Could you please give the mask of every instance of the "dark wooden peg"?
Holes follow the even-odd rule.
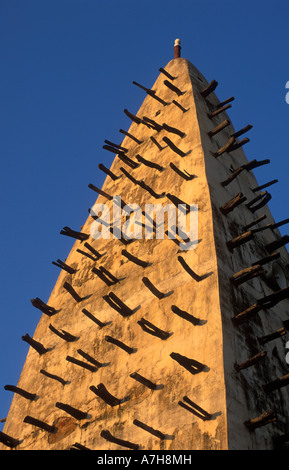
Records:
[[[141,180],[137,180],[136,183],[138,185],[151,194],[154,198],[159,199],[165,197],[166,193],[164,192],[160,194],[157,193],[149,186],[143,181]]]
[[[207,87],[203,89],[200,93],[204,98],[208,97],[210,94],[214,92],[218,85],[218,83],[217,81],[213,79],[207,86]]]
[[[170,193],[167,193],[166,196],[176,207],[184,212],[189,213],[191,208],[189,204],[186,203],[180,199],[176,196]]]
[[[289,223],[289,218],[288,218],[286,219],[285,219],[276,223],[272,224],[270,227],[273,231],[274,229]]]
[[[167,146],[162,146],[156,139],[155,137],[151,136],[150,135],[150,140],[154,143],[159,150],[160,151],[164,150],[166,147]]]
[[[98,168],[106,174],[114,181],[115,181],[121,178],[122,176],[123,175],[118,176],[113,173],[112,171],[107,168],[102,163],[98,165]]]
[[[137,124],[139,124],[143,121],[142,120],[130,112],[126,109],[124,109],[124,113],[125,113],[127,117]]]
[[[246,126],[238,131],[234,132],[231,136],[235,138],[238,138],[239,137],[253,128],[254,127],[250,124]]]
[[[135,162],[130,158],[123,153],[124,154],[119,153],[117,156],[121,161],[131,168],[134,169],[138,168],[140,165],[140,163],[137,163]]]
[[[214,111],[208,114],[208,117],[211,119],[215,117],[223,112],[224,112],[231,108],[232,107],[229,103],[228,105],[221,107],[223,108],[218,108]]]
[[[101,257],[105,255],[105,253],[101,254],[90,245],[89,243],[85,242],[84,245],[84,247],[88,249],[93,255],[97,260],[101,258]]]
[[[132,354],[137,352],[137,348],[131,348],[121,341],[108,335],[106,335],[105,338],[105,340],[109,343],[113,344],[118,347],[122,349],[129,354]]]
[[[52,374],[48,372],[41,368],[40,373],[43,375],[47,377],[52,379],[53,380],[60,382],[63,386],[69,383],[69,381],[67,381],[60,377],[54,374]]]
[[[184,157],[191,152],[184,152],[177,147],[169,138],[165,136],[162,140],[168,145],[171,149],[172,150],[179,155],[179,156]]]
[[[20,395],[21,396],[31,401],[35,400],[37,397],[37,395],[26,391],[19,387],[12,385],[6,385],[5,384],[4,389]]]
[[[110,393],[104,385],[105,384],[101,383],[97,386],[98,387],[92,386],[89,387],[92,392],[94,393],[106,403],[113,407],[121,404],[126,402],[130,400],[130,396],[127,396],[121,399],[117,398]]]
[[[60,402],[56,402],[55,405],[58,408],[64,411],[72,416],[76,419],[78,420],[87,419],[88,417],[88,413],[75,408],[67,404],[62,403]]]
[[[129,180],[130,178],[130,180],[133,184],[137,184],[138,182],[138,180],[131,175],[125,168],[121,167],[120,168],[120,169]]]
[[[157,298],[162,299],[169,296],[173,294],[174,291],[170,291],[166,293],[160,292],[147,277],[143,277],[142,280],[142,281],[144,284]]]
[[[235,100],[235,98],[233,97],[231,97],[221,102],[217,105],[216,106],[217,109],[221,108]]]
[[[134,141],[138,144],[140,145],[143,141],[142,141],[138,139],[130,133],[129,133],[126,131],[122,129],[120,129],[119,132],[125,135]]]
[[[54,262],[53,260],[52,264],[62,269],[70,274],[74,274],[78,271],[70,266],[63,262],[59,259],[57,259],[57,262]]]
[[[92,261],[96,261],[98,258],[95,257],[91,254],[84,251],[80,249],[75,250],[82,255],[92,260]]]
[[[272,230],[272,225],[274,224],[267,224],[267,225],[256,228],[251,229],[254,234],[261,232],[265,230],[267,230],[271,228]]]
[[[254,233],[253,235],[252,231],[248,231],[238,236],[227,242],[227,247],[228,245],[229,250],[233,250],[233,249],[242,245],[246,243],[254,238]]]
[[[240,271],[236,273],[231,277],[231,281],[237,286],[255,277],[261,276],[264,274],[264,270],[261,266],[256,264],[250,267],[243,269]]]
[[[211,272],[204,275],[199,275],[194,272],[189,266],[184,259],[180,256],[178,256],[178,260],[179,262],[186,271],[192,278],[198,282],[199,282],[205,279],[211,275],[212,274],[214,274]]]
[[[180,130],[174,127],[170,126],[165,123],[162,124],[163,129],[167,131],[168,132],[175,134],[181,137],[182,138],[184,138],[186,134]]]
[[[232,136],[225,145],[219,149],[218,150],[218,151],[214,153],[214,156],[217,157],[221,156],[222,154],[226,152],[230,152],[231,149],[235,141],[235,140]]]
[[[188,321],[194,325],[198,325],[202,322],[201,321],[200,319],[195,317],[187,312],[181,309],[174,305],[172,305],[171,308],[172,312],[179,316],[187,321]]]
[[[187,236],[185,240],[184,240],[181,235],[180,233],[174,232],[170,232],[167,230],[166,229],[165,234],[168,238],[168,239],[172,239],[173,242],[179,247],[180,247],[184,244],[182,243],[188,243],[190,240]],[[177,234],[179,238],[176,237]]]
[[[189,111],[190,108],[186,109],[179,103],[175,100],[173,100],[172,103],[176,106],[184,113],[187,113],[185,112]]]
[[[80,297],[73,287],[67,282],[64,282],[63,287],[74,299],[78,303],[85,299],[85,298]]]
[[[127,259],[136,264],[144,268],[145,268],[151,265],[151,263],[144,261],[134,256],[126,250],[122,250],[122,255],[126,257]]]
[[[21,441],[15,438],[14,438],[7,434],[1,431],[0,432],[0,441],[3,445],[12,449],[17,447],[21,442]]]
[[[235,137],[231,137],[225,146],[214,155],[218,157],[221,154],[225,152],[232,152],[236,150],[244,145],[250,141],[248,138],[245,138],[238,142],[235,139]]]
[[[133,424],[148,432],[153,435],[162,440],[169,439],[174,439],[174,436],[172,436],[165,434],[160,431],[155,429],[136,419],[134,419]]]
[[[172,334],[162,330],[154,325],[150,322],[147,320],[143,318],[137,322],[140,326],[141,326],[142,330],[146,332],[163,340],[165,340],[169,338]]]
[[[92,272],[96,274],[102,281],[106,283],[106,285],[111,286],[121,281],[114,276],[107,270],[102,266],[98,267],[100,268],[93,267],[95,268],[92,268]]]
[[[261,166],[265,165],[270,163],[270,159],[266,159],[261,161],[258,161],[255,159],[243,165],[242,166],[243,169],[247,171],[250,171]]]
[[[126,168],[121,167],[120,169],[129,180],[134,184],[138,184],[138,180],[125,169]]]
[[[67,355],[66,358],[67,361],[79,366],[92,372],[96,372],[98,369],[97,367],[93,366],[92,365],[87,363],[83,361],[81,361],[69,355]]]
[[[179,405],[204,421],[211,420],[213,415],[209,413],[186,396],[184,396],[183,399],[184,403],[181,401],[178,402]]]
[[[261,309],[261,306],[257,304],[255,304],[251,306],[238,314],[232,318],[233,323],[236,325],[241,324],[247,321],[257,314]]]
[[[170,166],[177,174],[183,178],[188,181],[192,180],[197,177],[196,175],[192,175],[190,174],[185,170],[182,171],[173,164],[175,163],[170,162]]]
[[[77,442],[75,442],[70,448],[70,450],[91,450],[91,449]]]
[[[164,85],[168,87],[168,88],[179,96],[181,96],[185,94],[186,92],[181,91],[180,89],[171,83],[167,80],[164,80]]]
[[[108,145],[116,148],[126,153],[128,150],[128,149],[118,144],[116,144],[108,140],[103,141]]]
[[[150,91],[152,91],[150,89],[142,85],[135,81],[132,82],[132,83],[148,93]]]
[[[220,132],[228,126],[230,125],[230,121],[226,119],[213,129],[212,130],[208,132],[209,137],[212,137]]]
[[[119,155],[124,155],[125,153],[124,151],[120,149],[110,145],[104,145],[103,148],[104,149],[114,154],[118,155],[121,154]]]
[[[159,102],[164,106],[168,106],[166,105],[170,104],[162,99],[157,95],[156,94],[155,90],[150,90],[146,93],[149,95],[154,99]]]
[[[244,424],[250,431],[254,431],[255,429],[263,426],[276,421],[276,417],[274,412],[271,410],[268,411],[255,418],[245,421]]]
[[[247,198],[240,192],[234,197],[222,206],[220,208],[221,212],[226,216],[231,212],[237,207],[241,204],[246,201]]]
[[[31,302],[34,307],[38,309],[43,313],[49,316],[51,316],[57,313],[57,310],[53,307],[50,306],[43,302],[40,298],[36,297],[35,299],[31,299]]]
[[[263,336],[262,337],[258,337],[258,340],[262,345],[279,338],[285,335],[286,333],[286,329],[287,328],[283,327],[274,332]]]
[[[234,367],[238,372],[241,370],[246,369],[258,363],[259,363],[259,361],[263,359],[267,356],[267,352],[265,351],[263,351],[257,354],[245,361],[241,363],[235,363]]]
[[[129,308],[121,299],[112,292],[111,292],[107,295],[103,296],[103,299],[114,309],[124,317],[128,317],[134,314],[140,307],[141,306],[139,306],[134,309]]]
[[[100,195],[101,195],[106,198],[106,199],[111,200],[114,198],[108,194],[104,191],[100,189],[94,185],[90,183],[89,185],[88,183],[88,187]]]
[[[244,170],[242,167],[241,167],[232,172],[232,173],[227,179],[221,182],[221,185],[224,187],[228,186],[234,179],[238,177],[240,173]]]
[[[246,144],[250,142],[250,139],[249,139],[246,137],[239,141],[234,140],[234,141],[231,145],[227,151],[228,152],[232,152],[238,149]]]
[[[77,350],[77,351],[80,355],[93,364],[97,367],[99,368],[108,366],[111,363],[101,363],[95,359],[87,353],[80,349]]]
[[[112,323],[111,321],[109,322],[102,322],[93,315],[86,309],[82,309],[82,313],[84,313],[88,318],[94,322],[101,328],[102,328]]]
[[[271,382],[264,385],[263,388],[264,390],[267,394],[280,389],[288,385],[289,385],[289,374],[287,374],[283,376],[274,380]]]
[[[277,183],[278,183],[278,179],[276,179],[269,181],[269,182],[257,187],[253,188],[252,191],[255,192],[259,191],[260,190],[264,189],[273,185]]]
[[[266,219],[267,215],[263,214],[263,215],[259,217],[252,222],[248,224],[244,227],[245,231],[249,230],[250,228],[255,226],[256,225],[260,222]]]
[[[159,102],[165,106],[168,104],[168,103],[163,100],[159,97],[157,96],[155,91],[147,88],[134,81],[133,80],[133,84],[144,90],[146,93]]]
[[[122,279],[116,277],[109,271],[104,267],[102,266],[100,266],[99,269],[100,272],[108,278],[106,279],[110,279],[112,284],[115,284],[121,281]]]
[[[194,375],[203,371],[206,369],[206,366],[198,361],[186,357],[178,353],[172,352],[170,355],[170,357],[191,373],[194,374]]]
[[[102,430],[100,434],[104,439],[108,441],[127,448],[134,450],[137,450],[141,447],[138,445],[125,440],[114,437],[108,430]]]
[[[253,213],[261,208],[268,203],[271,199],[272,198],[271,194],[267,193],[267,191],[265,191],[253,199],[248,203],[246,205],[251,212]],[[261,202],[257,204],[257,203],[260,199],[261,201]]]
[[[55,426],[51,425],[49,425],[46,423],[31,416],[27,415],[24,419],[23,422],[40,428],[50,433],[54,433],[58,430],[57,429]]]
[[[80,338],[73,335],[62,329],[60,330],[62,331],[57,330],[51,323],[49,326],[49,328],[50,330],[59,337],[64,340],[68,342],[73,342],[78,340]]]
[[[162,126],[154,120],[146,116],[144,116],[143,119],[144,123],[150,127],[158,132],[162,131]]]
[[[135,373],[130,374],[130,377],[139,382],[148,388],[152,390],[159,390],[164,388],[165,387],[161,384],[158,385],[152,382],[138,373],[137,372],[133,372]]]
[[[29,334],[25,334],[27,335],[22,336],[22,340],[26,342],[41,355],[45,354],[48,350],[39,342],[30,337]]]
[[[136,159],[141,163],[142,163],[146,166],[153,168],[161,172],[164,171],[165,168],[158,164],[150,161],[146,159],[139,155],[136,155]]]
[[[77,239],[81,241],[87,240],[89,237],[89,235],[84,233],[75,231],[70,228],[66,226],[60,231],[60,235],[61,234]]]
[[[163,74],[168,78],[173,81],[174,80],[178,77],[174,76],[173,76],[169,73],[163,68],[161,68],[163,67],[159,68],[159,71]]]

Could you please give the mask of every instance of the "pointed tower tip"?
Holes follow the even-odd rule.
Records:
[[[180,46],[181,42],[180,39],[176,39],[174,45],[174,58],[180,58],[181,44]]]

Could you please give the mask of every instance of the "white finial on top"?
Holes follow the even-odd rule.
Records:
[[[181,42],[180,39],[176,39],[174,45],[174,58],[178,58],[180,57],[181,45],[180,47]]]

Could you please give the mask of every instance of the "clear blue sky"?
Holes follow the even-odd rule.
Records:
[[[158,75],[158,69],[165,66],[173,57],[173,41],[179,37],[182,42],[182,56],[189,60],[210,80],[214,78],[219,82],[217,93],[220,99],[236,96],[229,114],[236,130],[250,123],[254,126],[249,135],[250,141],[244,149],[248,158],[271,158],[271,165],[258,169],[255,173],[260,184],[278,177],[279,183],[270,189],[273,198],[269,205],[276,221],[289,217],[288,203],[289,187],[288,181],[289,165],[288,145],[289,125],[289,106],[285,100],[285,85],[289,78],[289,43],[288,34],[289,4],[287,0],[214,1],[178,0],[131,1],[125,0],[0,0],[0,179],[1,203],[0,258],[1,319],[0,326],[0,419],[6,417],[13,394],[3,389],[5,384],[17,384],[29,347],[20,337],[28,332],[32,336],[41,315],[30,303],[30,298],[39,297],[46,302],[60,272],[51,262],[59,258],[64,260],[74,242],[58,233],[66,225],[78,229],[86,219],[95,197],[87,184],[101,185],[104,179],[97,167],[98,163],[111,164],[113,156],[101,148],[105,139],[121,143],[120,128],[128,129],[130,122],[123,112],[124,108],[137,112],[146,94],[131,84],[134,80],[148,87],[152,86]],[[285,235],[289,229],[285,225],[280,232]]]

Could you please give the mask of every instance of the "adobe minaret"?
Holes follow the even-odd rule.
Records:
[[[105,140],[104,148],[115,155],[111,169],[98,165],[107,175],[101,190],[90,181],[91,195],[97,193],[97,204],[104,204],[102,214],[92,210],[81,230],[65,226],[61,233],[76,240],[66,261],[56,260],[61,272],[49,299],[32,299],[32,308],[38,308],[41,316],[35,332],[23,332],[22,339],[30,345],[24,367],[17,385],[6,385],[7,393],[15,392],[4,429],[0,434],[1,449],[83,449],[122,450],[126,449],[163,450],[182,450],[273,449],[287,444],[289,428],[288,369],[285,359],[289,304],[287,236],[281,237],[278,227],[289,221],[274,221],[267,204],[271,197],[268,189],[276,180],[258,183],[252,171],[270,161],[255,157],[246,158],[243,147],[249,140],[243,135],[252,128],[251,124],[236,132],[227,114],[234,97],[220,102],[215,93],[217,83],[214,79],[209,83],[188,60],[181,58],[180,40],[176,40],[173,58],[160,73],[152,89],[134,82],[146,95],[138,114],[125,110],[130,123],[129,131],[119,130],[125,137],[120,145]],[[178,231],[176,238],[169,217],[164,226],[164,238],[154,236],[162,224],[155,222],[148,227],[148,216],[144,210],[144,204],[179,205],[186,209],[187,219],[191,216],[190,205],[198,205],[198,236],[184,246],[184,231]],[[121,222],[129,222],[125,204],[137,204],[143,213],[142,221],[150,238],[143,236],[130,240],[118,236]],[[105,213],[105,206],[112,213],[116,195],[121,197],[122,218],[114,226]],[[96,222],[101,223],[106,237],[96,237]]]

